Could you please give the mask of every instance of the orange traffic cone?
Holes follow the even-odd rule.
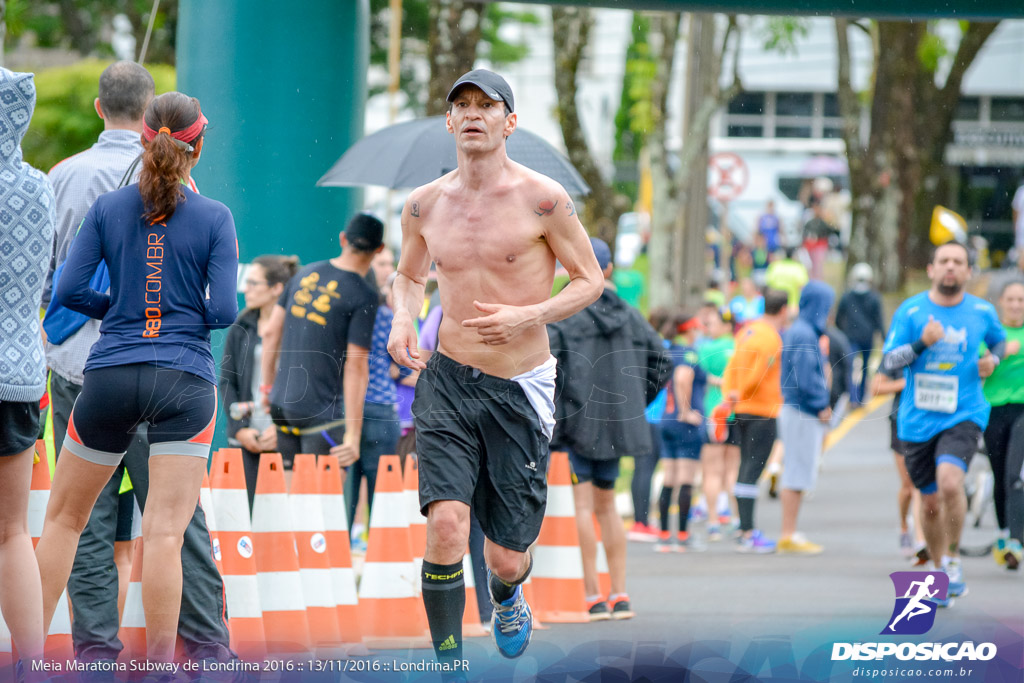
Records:
[[[413,456],[406,457],[403,484],[408,511],[411,550],[415,571],[416,581],[415,585],[416,595],[422,596],[422,565],[425,552],[427,531],[426,526],[426,517],[422,515],[419,503],[418,484],[418,462]]]
[[[466,599],[463,622],[463,637],[479,637],[488,635],[481,622],[477,600],[476,587],[471,555],[468,547],[463,559],[464,578]]]
[[[120,628],[118,636],[124,645],[121,660],[126,661],[143,661],[146,657],[146,625],[142,599],[143,540],[140,536],[137,543],[132,565],[130,581],[126,595]]]
[[[364,643],[369,647],[383,649],[429,647],[431,642],[427,633],[426,617],[422,602],[415,594],[416,574],[411,553],[406,503],[399,457],[389,455],[380,457],[370,522],[368,549],[359,590],[359,600]]]
[[[37,546],[41,535],[51,488],[51,477],[46,450],[45,440],[37,440],[35,450],[39,460],[33,464],[29,500],[29,516],[28,521],[33,547]],[[47,658],[64,661],[74,657],[74,650],[71,633],[71,610],[66,588],[58,601],[44,645],[44,654]]]
[[[204,514],[208,530],[210,534],[213,559],[221,576],[224,574],[223,561],[216,517],[210,485],[210,480],[208,474],[204,474],[203,482],[200,491],[200,506]]]
[[[252,521],[258,582],[269,654],[284,655],[308,654],[310,647],[310,636],[293,527],[286,489],[282,456],[277,453],[263,453],[260,458]]]
[[[246,486],[240,449],[229,448],[218,451],[213,457],[211,485],[212,507],[217,522],[230,631],[230,647],[244,659],[250,661],[260,661],[266,656],[266,638],[261,608]]]
[[[565,452],[553,452],[549,462],[547,506],[540,533],[535,547],[531,589],[536,601],[530,603],[532,610],[544,621],[560,623],[589,623],[583,579],[582,557],[578,538],[568,457]]]
[[[330,543],[327,538],[319,491],[316,458],[314,454],[299,454],[295,456],[289,499],[298,555],[299,569],[311,639],[313,646],[335,647],[340,641],[340,633],[336,601],[334,597],[329,556]]]
[[[531,607],[537,603],[537,599],[533,592],[532,576],[528,576],[524,582],[523,582],[524,594],[528,603]],[[534,630],[546,630],[550,628],[543,624],[536,611],[532,609],[533,615],[533,626]]]
[[[347,517],[342,482],[342,471],[337,456],[321,455],[318,459],[318,481],[321,498],[334,597],[337,604],[337,615],[341,640],[346,643],[359,643],[362,650],[358,598],[351,555]],[[350,647],[348,651],[350,655],[358,654]]]
[[[600,594],[606,598],[610,596],[611,586],[610,570],[608,563],[606,551],[603,541],[601,529],[595,514],[593,517],[593,522],[596,534],[596,566],[598,574]]]

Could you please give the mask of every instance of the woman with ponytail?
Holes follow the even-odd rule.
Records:
[[[83,388],[70,417],[67,434],[58,462],[41,540],[36,552],[41,567],[45,621],[47,629],[70,573],[80,535],[98,495],[121,460],[139,422],[148,422],[150,485],[142,526],[144,543],[142,588],[147,630],[147,658],[168,663],[173,660],[182,586],[180,554],[185,530],[193,514],[208,459],[216,412],[216,383],[209,331],[230,326],[236,317],[237,243],[232,215],[225,205],[188,190],[191,170],[199,161],[207,122],[196,99],[174,91],[154,98],[145,111],[140,182],[100,196],[89,210],[72,245],[55,295],[62,306],[104,321],[85,367]],[[106,262],[112,280],[109,295],[89,288],[90,279],[100,261]]]

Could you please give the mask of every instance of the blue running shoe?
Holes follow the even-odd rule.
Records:
[[[760,530],[754,530],[749,537],[739,536],[736,543],[735,550],[741,553],[764,554],[775,553],[777,543],[765,537]]]
[[[952,607],[954,603],[954,599],[951,597],[947,597],[946,599],[942,599],[938,597],[933,597],[928,599],[935,603],[937,608],[948,608]]]
[[[515,658],[523,654],[530,642],[533,628],[532,612],[524,597],[522,587],[518,584],[512,597],[505,601],[496,604],[492,596],[492,603],[494,607],[491,624],[491,635],[498,650],[505,658]],[[488,585],[490,582],[490,572],[488,572]]]
[[[959,559],[951,559],[944,568],[949,578],[948,596],[952,598],[964,596],[968,593],[968,589],[963,577],[963,571]]]

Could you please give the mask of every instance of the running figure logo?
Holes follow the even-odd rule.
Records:
[[[880,634],[920,635],[926,633],[933,626],[937,607],[933,598],[946,599],[948,594],[949,578],[944,572],[895,572],[889,575],[895,587],[895,605],[887,626]]]

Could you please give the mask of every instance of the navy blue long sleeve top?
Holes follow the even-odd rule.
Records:
[[[142,217],[145,210],[137,184],[101,195],[90,209],[73,241],[56,293],[59,302],[68,308],[101,320],[100,338],[91,349],[85,370],[138,363],[147,363],[188,372],[216,384],[216,376],[210,344],[210,330],[229,327],[237,316],[237,286],[238,248],[233,218],[226,205],[183,188],[185,200],[179,202],[170,220],[151,224]],[[89,282],[100,261],[105,261],[110,271],[111,285],[109,295],[89,288]]]

